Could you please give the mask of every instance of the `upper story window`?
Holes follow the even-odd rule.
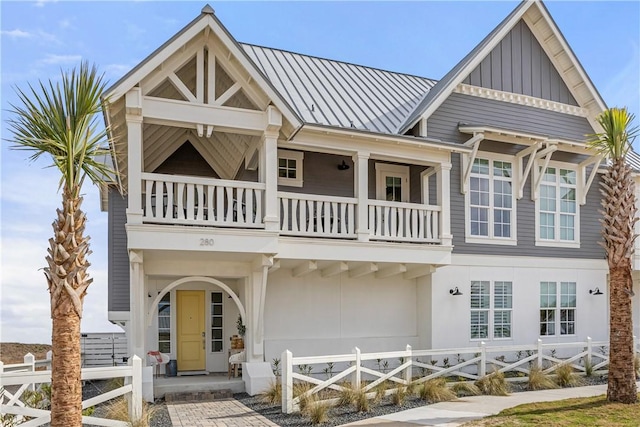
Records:
[[[288,186],[301,187],[303,186],[303,159],[304,155],[303,152],[283,150],[278,150],[278,185]]]
[[[539,195],[536,205],[537,215],[537,245],[555,245],[573,247],[579,247],[579,206],[577,202],[577,174],[575,170],[552,166],[541,172],[543,174],[539,190]]]
[[[471,171],[467,201],[468,207],[466,241],[472,243],[487,243],[516,244],[515,217],[515,204],[513,188],[513,174],[512,163],[508,161],[495,159],[478,157],[474,161]]]

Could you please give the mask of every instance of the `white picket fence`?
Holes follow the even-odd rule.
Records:
[[[35,371],[37,361],[26,362],[27,356],[34,357],[28,354],[25,358],[25,363],[19,364],[5,365],[0,361],[0,414],[11,414],[17,416],[16,420],[23,427],[34,427],[49,423],[51,419],[51,414],[49,410],[39,409],[28,407],[20,399],[26,390],[35,390],[39,385],[51,382],[51,370]],[[98,380],[116,378],[123,378],[126,385],[83,401],[82,410],[121,396],[127,397],[129,402],[129,413],[132,420],[139,420],[142,415],[142,361],[137,355],[130,359],[130,365],[114,367],[85,368],[81,370],[82,380]],[[82,416],[83,424],[110,427],[126,427],[131,424],[125,422],[90,416]],[[13,393],[8,391],[6,387],[12,388]]]
[[[475,381],[496,371],[507,374],[507,382],[527,381],[530,370],[534,366],[542,368],[545,374],[551,374],[562,364],[570,364],[578,374],[586,374],[588,370],[596,374],[604,373],[609,362],[608,353],[608,342],[593,342],[589,336],[585,342],[559,343],[544,343],[539,339],[535,345],[487,346],[483,341],[478,347],[429,350],[414,350],[408,345],[404,351],[373,353],[363,353],[356,347],[351,354],[302,357],[294,357],[289,350],[282,353],[282,413],[298,412],[300,400],[327,389],[338,391],[345,390],[344,382],[348,380],[355,389],[362,385],[369,398],[375,397],[374,388],[386,380],[399,385],[419,384],[434,378],[442,377],[463,381]],[[299,396],[293,397],[294,382],[308,383],[314,386]],[[639,354],[637,343],[634,337],[634,347]],[[336,399],[328,399],[328,403],[335,403]],[[386,393],[394,393],[395,389],[391,388]]]

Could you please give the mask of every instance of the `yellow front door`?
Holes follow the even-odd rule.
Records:
[[[200,371],[205,370],[206,361],[205,356],[205,291],[177,291],[177,362],[179,371]]]

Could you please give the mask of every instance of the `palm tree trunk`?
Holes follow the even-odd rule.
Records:
[[[637,396],[635,372],[633,364],[634,355],[633,342],[633,327],[631,298],[629,292],[632,281],[631,270],[627,266],[610,269],[610,341],[607,398],[611,402],[632,403],[637,402]]]
[[[83,300],[91,280],[86,273],[89,263],[85,257],[90,253],[88,246],[88,238],[83,236],[86,218],[80,207],[83,198],[77,197],[78,189],[65,189],[63,193],[63,209],[57,211],[58,217],[53,223],[54,237],[49,240],[50,246],[46,260],[49,266],[44,270],[48,281],[51,300],[51,315],[53,320],[52,335],[52,382],[51,427],[80,427],[82,423],[82,407],[80,328]]]

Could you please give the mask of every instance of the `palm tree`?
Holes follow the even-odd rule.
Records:
[[[62,192],[62,209],[58,208],[46,259],[48,266],[44,268],[50,294],[52,325],[52,378],[51,425],[55,427],[69,427],[82,426],[82,408],[80,329],[84,297],[92,280],[88,275],[89,236],[84,235],[86,217],[81,208],[82,198],[81,191],[84,180],[88,177],[94,184],[101,184],[112,171],[101,161],[108,152],[104,145],[106,138],[106,130],[98,126],[97,116],[102,110],[100,98],[105,86],[102,75],[98,75],[96,67],[83,62],[78,68],[62,73],[61,82],[40,83],[35,89],[31,84],[26,92],[16,88],[20,106],[11,105],[12,118],[8,120],[12,135],[13,148],[31,151],[30,160],[34,161],[42,156],[49,156],[53,166],[60,172],[59,188]]]
[[[609,268],[610,343],[607,397],[610,402],[634,403],[638,400],[633,362],[634,358],[632,312],[632,258],[634,251],[636,212],[636,200],[632,170],[626,162],[626,156],[638,131],[637,127],[630,127],[635,116],[627,112],[626,108],[611,108],[603,112],[597,119],[604,132],[590,136],[589,146],[597,150],[610,160],[601,184],[602,203],[602,232],[605,250]]]

